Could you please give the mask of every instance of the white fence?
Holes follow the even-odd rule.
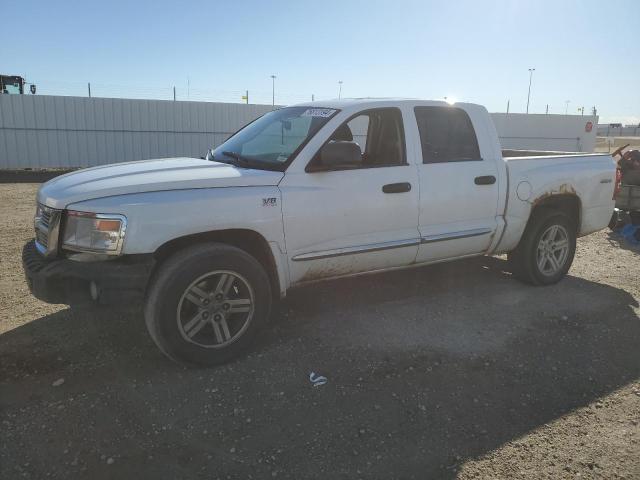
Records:
[[[506,113],[491,113],[492,117],[497,130],[503,149],[542,150],[577,152],[593,152],[596,144],[597,116],[583,115],[558,115]],[[588,125],[591,121],[590,132]]]
[[[67,168],[92,166],[124,161],[177,156],[203,156],[209,147],[218,145],[239,128],[259,116],[271,110],[272,106],[220,103],[92,98],[32,95],[0,95],[0,168]]]
[[[640,124],[634,126],[630,125],[617,127],[613,127],[609,124],[599,124],[597,131],[598,136],[610,137],[635,137],[640,135]]]
[[[97,98],[33,95],[0,95],[0,169],[21,168],[65,168],[84,167],[126,161],[177,156],[199,157],[205,154],[207,148],[219,145],[231,134],[250,121],[272,109],[270,105],[250,105],[225,103]],[[597,117],[585,116],[502,114],[492,114],[503,148],[592,152],[595,146]],[[591,132],[585,132],[585,124],[590,121],[594,124]]]

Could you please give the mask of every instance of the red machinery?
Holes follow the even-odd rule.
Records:
[[[623,153],[624,149],[630,145],[626,144],[613,152],[612,157],[617,157],[616,183],[614,192],[615,204],[615,210],[610,223],[610,227],[614,228],[625,222],[621,213],[627,213],[632,224],[636,225],[640,224],[640,150],[629,150]]]

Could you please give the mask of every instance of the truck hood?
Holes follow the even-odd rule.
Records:
[[[38,192],[38,202],[53,208],[62,209],[70,204],[91,199],[128,194],[168,190],[177,190],[224,187],[269,186],[277,185],[284,175],[282,172],[240,168],[227,164],[192,158],[167,158],[114,164],[85,169],[57,177],[43,184]]]

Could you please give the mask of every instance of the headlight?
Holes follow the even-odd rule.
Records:
[[[117,255],[121,253],[126,227],[126,219],[123,215],[102,214],[74,211],[67,211],[64,226],[62,241],[63,248],[76,251],[101,253],[111,255]]]

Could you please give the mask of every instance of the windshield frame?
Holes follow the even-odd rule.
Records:
[[[334,111],[329,117],[326,117],[326,121],[315,134],[306,137],[304,141],[291,153],[285,162],[279,163],[262,162],[265,166],[264,170],[271,170],[284,172],[291,164],[308,143],[322,131],[330,121],[336,117],[342,110],[337,108],[332,107],[300,105],[290,105],[272,110],[261,115],[245,125],[231,135],[223,142],[211,150],[213,151],[217,150],[223,145],[235,136],[261,118],[270,113],[280,110],[290,108],[329,109]],[[260,162],[260,160],[256,158],[256,162]],[[261,169],[257,167],[249,167],[252,168]],[[214,158],[214,161],[219,161]]]

